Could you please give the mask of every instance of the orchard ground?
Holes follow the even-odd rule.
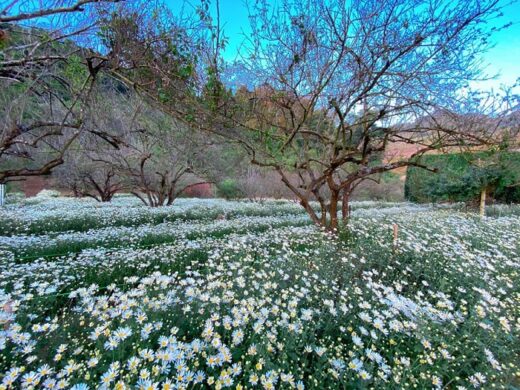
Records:
[[[301,207],[288,201],[243,202],[179,199],[172,207],[148,208],[123,195],[106,205],[89,200],[41,196],[9,204],[0,211],[0,388],[148,389],[195,388],[392,388],[517,388],[520,384],[520,206],[496,206],[485,219],[464,211],[459,205],[441,206],[355,201],[349,226],[335,237],[314,227]],[[394,226],[398,226],[398,238],[394,240]]]

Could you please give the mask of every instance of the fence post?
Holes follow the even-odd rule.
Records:
[[[0,184],[0,207],[3,206],[4,206],[5,194],[5,184],[1,183],[3,184]]]
[[[397,224],[395,222],[393,225],[393,245],[394,253],[397,249],[398,243],[398,237],[399,229]]]

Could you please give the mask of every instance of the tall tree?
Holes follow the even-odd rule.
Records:
[[[84,130],[84,109],[88,102],[91,91],[105,62],[89,49],[88,42],[94,42],[99,20],[94,14],[101,8],[111,8],[117,0],[53,0],[45,2],[45,6],[39,1],[6,1],[0,8],[0,90],[0,111],[3,119],[0,125],[0,182],[23,179],[23,177],[48,174],[57,166],[62,164],[65,151]]]
[[[486,28],[486,23],[501,11],[497,0],[474,0],[462,2],[452,2],[441,0],[353,0],[306,1],[282,1],[273,6],[268,1],[257,1],[251,6],[252,36],[249,45],[249,55],[242,65],[251,76],[249,91],[228,100],[219,114],[212,117],[213,131],[222,132],[244,144],[255,164],[272,167],[300,201],[315,223],[333,230],[338,227],[338,200],[346,200],[359,182],[377,174],[408,166],[421,165],[417,157],[429,151],[461,147],[480,147],[497,142],[503,132],[503,118],[517,107],[501,100],[498,104],[486,104],[467,88],[469,82],[482,76],[479,57],[487,48],[487,43],[493,29]],[[409,144],[415,146],[415,153],[405,158],[386,159],[386,152],[393,143]],[[489,118],[490,127],[478,126],[467,119],[476,114],[481,118]],[[320,211],[315,211],[310,202],[318,199]],[[297,172],[297,180],[291,179],[287,172]]]

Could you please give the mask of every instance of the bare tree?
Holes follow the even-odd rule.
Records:
[[[475,95],[466,87],[470,81],[482,77],[479,60],[491,32],[485,28],[485,22],[498,15],[500,8],[497,0],[475,0],[463,2],[451,2],[438,0],[332,1],[315,2],[303,1],[283,1],[274,7],[264,0],[251,5],[252,34],[249,55],[242,64],[252,77],[250,90],[242,90],[231,99],[223,100],[224,108],[218,113],[227,118],[227,123],[217,115],[204,117],[216,130],[241,141],[251,155],[253,163],[274,169],[288,188],[294,193],[315,223],[334,231],[338,226],[338,202],[343,199],[343,214],[347,216],[349,197],[359,183],[381,173],[408,166],[422,166],[419,156],[430,151],[480,147],[495,144],[504,132],[503,119],[516,107],[504,103],[488,105],[474,99]],[[385,152],[394,143],[411,144],[417,150],[410,156],[389,160]],[[475,125],[475,121],[468,121],[477,114],[492,126]],[[321,209],[317,212],[310,203],[315,198]],[[296,173],[297,181],[289,176],[289,172]]]
[[[129,91],[123,96],[111,100],[111,105],[99,109],[96,115],[97,127],[102,127],[107,133],[109,129],[115,129],[111,134],[120,144],[119,149],[107,154],[99,147],[89,152],[89,158],[94,164],[105,164],[104,171],[107,175],[111,172],[121,180],[120,186],[137,197],[146,205],[154,207],[173,204],[177,197],[190,187],[208,182],[210,161],[204,158],[204,147],[208,146],[199,136],[160,111],[153,108]]]
[[[124,189],[124,184],[120,174],[113,166],[103,163],[92,161],[92,156],[87,154],[78,152],[71,152],[69,148],[69,154],[66,159],[65,163],[53,171],[53,175],[57,180],[57,185],[61,188],[70,190],[75,197],[90,197],[100,202],[110,202],[115,194]]]
[[[49,174],[54,168],[63,163],[64,152],[85,129],[83,125],[84,117],[83,112],[92,88],[105,61],[97,57],[84,42],[93,41],[98,26],[98,19],[92,16],[97,8],[108,6],[118,0],[47,1],[44,8],[40,1],[11,0],[0,7],[0,47],[2,51],[0,66],[1,109],[3,120],[0,126],[0,183],[30,176]]]
[[[54,170],[51,174],[57,179],[56,181],[59,188],[70,190],[75,197],[90,197],[100,202],[110,202],[115,194],[125,189],[125,182],[123,177],[113,164],[108,164],[104,161],[99,161],[100,157],[108,159],[117,152],[123,142],[121,129],[107,128],[103,128],[102,133],[111,135],[111,138],[107,140],[89,132],[83,132],[68,149],[65,158],[65,162]],[[117,131],[118,143],[115,149],[113,145],[113,139],[117,137],[113,135]]]
[[[119,161],[118,170],[127,177],[131,189],[131,193],[137,197],[146,205],[154,207],[173,204],[176,199],[186,190],[191,187],[209,182],[199,173],[202,169],[195,167],[194,161],[198,159],[197,147],[181,135],[173,136],[174,128],[169,128],[137,130],[131,135],[130,145],[122,150]]]

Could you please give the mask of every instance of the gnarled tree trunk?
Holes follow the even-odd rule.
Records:
[[[328,222],[327,230],[334,231],[338,230],[338,210],[339,192],[335,190],[331,192],[329,210],[329,214],[330,218]]]
[[[342,220],[343,224],[349,223],[348,222],[348,220],[350,216],[350,207],[349,203],[350,199],[350,192],[346,189],[343,190],[342,201]]]

